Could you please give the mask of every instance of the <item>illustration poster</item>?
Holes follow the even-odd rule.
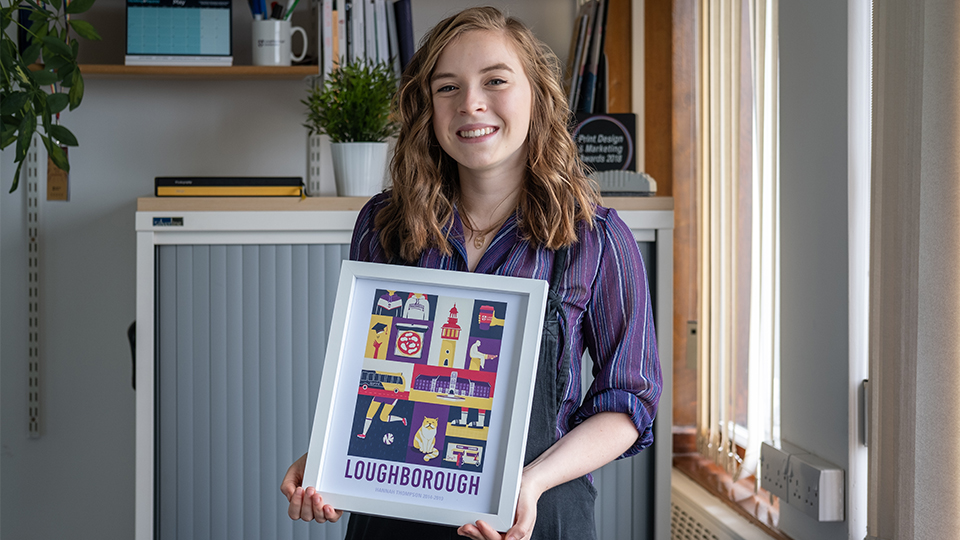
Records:
[[[349,432],[341,435],[349,438],[347,466],[344,477],[388,486],[426,488],[433,492],[480,495],[480,473],[484,470],[490,426],[503,421],[493,404],[497,388],[497,371],[507,307],[506,303],[492,300],[459,298],[399,290],[376,289],[370,299],[369,322],[363,345],[363,365],[356,383],[356,403]]]
[[[495,415],[492,404],[496,386],[496,373],[506,306],[500,302],[442,297],[406,291],[390,291],[377,289],[374,296],[365,347],[366,357],[357,385],[357,396],[348,454],[358,458],[372,458],[456,471],[482,472],[488,428]],[[456,476],[447,475],[452,485]]]
[[[325,367],[314,432],[308,457],[308,475],[317,474],[319,490],[342,502],[344,509],[461,525],[482,515],[509,521],[514,506],[522,460],[522,451],[546,289],[545,285],[528,280],[505,282],[502,276],[484,276],[491,283],[485,288],[454,287],[449,284],[360,279],[352,286],[349,308],[343,310],[342,341],[338,344],[336,369]],[[533,288],[538,296],[531,310],[524,294],[502,285]],[[429,271],[388,267],[392,273]],[[452,282],[456,276],[449,272],[437,275]],[[321,464],[309,458],[322,451]],[[532,357],[521,363],[522,354]],[[335,373],[335,383],[327,375]]]

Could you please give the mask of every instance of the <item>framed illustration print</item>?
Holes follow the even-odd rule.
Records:
[[[303,482],[304,487],[314,486],[328,505],[348,511],[456,526],[482,519],[500,531],[512,526],[518,494],[548,287],[547,281],[349,261],[343,262]]]

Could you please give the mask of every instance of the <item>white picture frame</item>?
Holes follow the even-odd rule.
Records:
[[[303,485],[315,487],[326,503],[345,511],[455,526],[482,520],[501,531],[512,527],[519,491],[548,287],[547,281],[351,261],[343,261],[310,442]]]

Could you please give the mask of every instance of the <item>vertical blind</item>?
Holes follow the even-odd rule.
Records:
[[[346,520],[323,526],[292,521],[286,517],[286,501],[278,487],[286,468],[307,450],[341,262],[348,254],[348,245],[194,245],[158,247],[157,336],[157,539],[338,539],[344,536]]]
[[[698,449],[736,476],[754,473],[762,440],[778,437],[779,293],[779,255],[777,105],[777,0],[701,0],[698,112],[700,131],[698,182],[699,234],[699,322],[701,341],[698,371]],[[738,444],[746,449],[742,460],[735,449]]]

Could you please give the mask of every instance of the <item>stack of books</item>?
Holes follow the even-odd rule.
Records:
[[[319,27],[320,71],[324,75],[330,73],[339,61],[350,62],[360,59],[366,59],[375,63],[386,62],[392,65],[398,79],[415,51],[411,5],[411,0],[312,0],[312,8]]]
[[[604,42],[608,0],[590,0],[582,4],[576,19],[568,57],[565,82],[571,111],[592,114],[606,112],[606,57],[604,53]]]
[[[302,177],[155,177],[155,196],[160,197],[295,197],[304,196]]]

